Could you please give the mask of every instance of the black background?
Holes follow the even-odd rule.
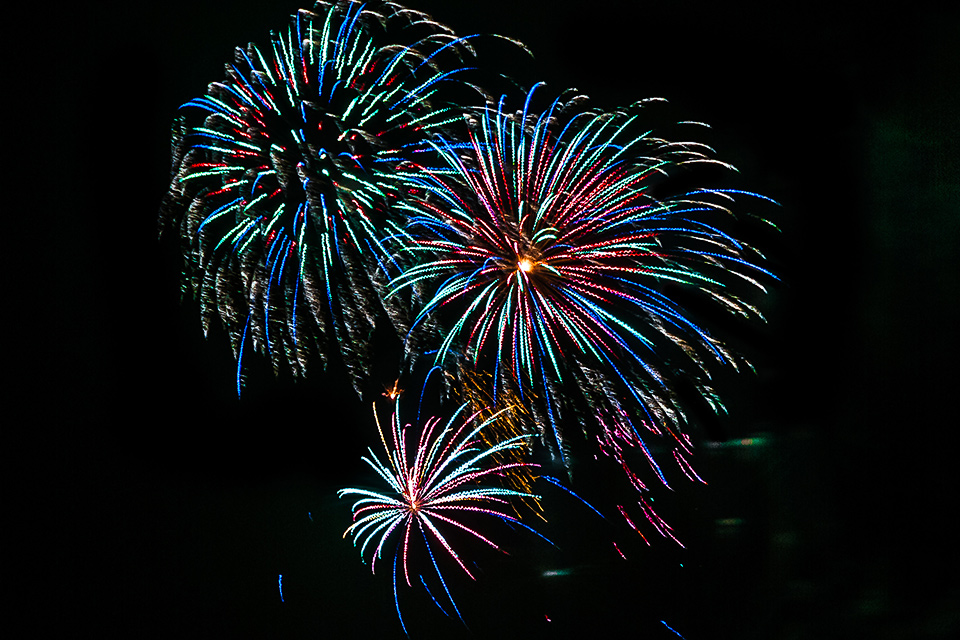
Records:
[[[955,413],[960,215],[958,12],[878,4],[865,13],[822,4],[500,1],[457,4],[420,0],[411,3],[462,33],[502,33],[525,42],[537,58],[525,81],[545,79],[550,87],[575,86],[609,107],[653,96],[667,97],[678,119],[709,122],[708,141],[741,171],[739,186],[771,196],[783,207],[765,211],[783,230],[761,238],[781,281],[764,303],[768,324],[727,327],[734,343],[757,364],[758,374],[720,379],[731,413],[704,424],[696,466],[710,485],[680,489],[664,509],[686,549],[657,538],[648,549],[617,522],[594,524],[582,509],[554,494],[558,512],[547,527],[564,552],[544,551],[534,543],[506,559],[490,558],[478,583],[457,590],[470,632],[412,597],[407,620],[412,637],[674,637],[661,620],[687,638],[947,638],[960,632],[960,591],[956,585]],[[23,41],[7,58],[9,98],[22,117],[7,120],[14,180],[6,236],[18,251],[8,276],[18,328],[8,334],[15,401],[6,439],[14,461],[5,494],[18,533],[9,549],[25,570],[5,571],[37,633],[54,626],[67,637],[264,638],[401,637],[386,571],[373,577],[341,534],[349,522],[349,506],[334,491],[366,478],[359,457],[374,436],[369,414],[337,377],[318,376],[301,385],[254,371],[244,399],[236,399],[233,362],[222,334],[203,340],[194,305],[180,302],[176,242],[157,240],[157,210],[169,177],[169,125],[179,106],[219,78],[235,47],[283,26],[297,3],[201,1],[34,7],[29,18],[11,19]],[[628,562],[611,553],[610,538],[621,540]]]

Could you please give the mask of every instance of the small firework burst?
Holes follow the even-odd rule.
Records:
[[[520,435],[500,441],[485,434],[497,425],[498,415],[470,411],[466,402],[447,420],[431,417],[418,429],[401,422],[398,402],[391,418],[389,433],[385,433],[377,418],[377,424],[386,454],[385,463],[370,450],[370,457],[363,458],[389,487],[387,492],[358,488],[341,489],[339,495],[360,497],[353,505],[354,522],[343,535],[352,537],[365,561],[369,554],[372,571],[385,552],[393,555],[393,576],[396,593],[398,567],[408,587],[419,583],[433,596],[420,567],[431,569],[455,614],[460,616],[434,552],[442,550],[470,579],[476,579],[466,560],[454,547],[453,538],[465,535],[494,549],[501,549],[478,525],[482,519],[500,521],[528,528],[509,512],[511,501],[518,499],[536,500],[538,496],[504,487],[501,478],[517,469],[531,467],[530,463],[511,461],[502,457],[509,450],[525,447],[528,436]],[[397,611],[403,625],[398,598]],[[433,601],[446,612],[435,596]]]

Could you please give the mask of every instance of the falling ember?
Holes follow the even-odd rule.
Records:
[[[623,553],[618,546],[615,541],[611,541],[614,547],[620,556],[625,560],[627,560],[626,556]]]

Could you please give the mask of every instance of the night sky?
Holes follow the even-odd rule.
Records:
[[[734,184],[770,196],[783,206],[763,210],[782,230],[757,237],[780,279],[764,302],[766,325],[721,321],[717,332],[753,361],[758,375],[721,375],[716,383],[730,414],[698,416],[696,469],[709,483],[656,494],[684,549],[657,537],[649,548],[612,513],[605,522],[557,491],[546,491],[553,515],[543,528],[560,550],[523,536],[510,542],[511,556],[481,555],[479,582],[453,584],[469,631],[409,589],[406,619],[411,638],[625,637],[690,639],[947,638],[960,633],[960,592],[956,580],[956,375],[960,239],[960,17],[956,10],[925,11],[913,3],[859,13],[823,4],[770,3],[761,9],[738,3],[522,0],[464,3],[410,0],[460,33],[499,33],[524,41],[536,58],[515,67],[518,81],[577,88],[609,108],[654,96],[668,98],[673,119],[709,122],[704,140],[741,171]],[[32,256],[11,272],[24,330],[8,336],[25,390],[13,393],[31,409],[3,430],[14,461],[5,494],[16,524],[14,549],[30,568],[7,576],[24,599],[35,636],[49,627],[68,637],[185,638],[401,638],[387,571],[373,577],[342,533],[350,521],[349,501],[336,499],[336,489],[368,481],[360,456],[377,441],[369,410],[336,372],[297,383],[254,363],[243,399],[236,397],[235,367],[223,332],[203,338],[195,303],[180,300],[176,238],[157,239],[159,205],[170,176],[169,127],[178,107],[221,77],[235,47],[283,27],[298,3],[200,0],[57,7],[23,25],[47,24],[22,55],[38,69],[25,75],[24,107],[40,126],[12,131],[29,188],[8,219],[29,218],[27,235],[8,227]],[[512,52],[496,49],[490,56],[509,63]],[[609,545],[621,540],[626,562]]]

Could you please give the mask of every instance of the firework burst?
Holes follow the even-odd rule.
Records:
[[[441,570],[440,550],[471,579],[475,577],[452,541],[458,536],[466,536],[495,549],[501,548],[472,523],[478,518],[491,518],[528,528],[509,512],[511,501],[517,499],[536,500],[538,496],[504,487],[502,479],[517,469],[532,467],[529,463],[512,461],[503,457],[510,450],[525,447],[528,436],[520,435],[494,442],[486,432],[496,432],[498,414],[471,413],[465,402],[445,423],[439,417],[427,420],[417,435],[414,428],[401,422],[398,405],[392,414],[389,435],[376,420],[386,455],[385,463],[373,453],[363,458],[389,486],[389,493],[352,487],[340,490],[340,497],[351,495],[360,497],[352,506],[354,521],[343,535],[352,537],[365,561],[369,553],[371,568],[375,573],[377,560],[392,546],[394,589],[395,595],[399,571],[408,587],[419,581],[442,610],[446,611],[428,587],[428,581],[413,568],[429,557],[429,564],[456,616],[460,615]],[[398,599],[397,610],[403,624]]]
[[[440,159],[434,167],[418,165],[403,174],[409,192],[417,196],[402,203],[410,219],[408,231],[415,241],[403,249],[418,257],[393,283],[392,291],[425,285],[430,292],[417,320],[439,317],[446,328],[436,356],[437,364],[457,371],[456,360],[467,357],[473,368],[491,370],[496,394],[511,392],[524,399],[546,444],[567,463],[569,441],[561,426],[579,423],[598,448],[621,464],[634,486],[643,491],[648,485],[627,462],[626,451],[638,451],[657,480],[670,486],[653,447],[671,449],[669,455],[688,477],[695,477],[687,460],[692,444],[682,430],[686,419],[672,387],[678,375],[690,378],[710,404],[721,407],[708,383],[710,363],[737,366],[743,364],[669,296],[666,285],[697,292],[744,316],[758,316],[757,310],[738,296],[738,287],[764,289],[760,279],[771,276],[756,263],[763,257],[721,229],[732,218],[730,209],[734,196],[753,196],[744,192],[702,190],[663,196],[672,175],[689,164],[718,163],[701,144],[669,142],[637,131],[638,111],[594,112],[553,102],[543,113],[531,113],[532,91],[521,113],[508,114],[501,105],[476,114],[467,142],[448,141],[433,145]]]
[[[300,10],[284,33],[273,34],[266,47],[237,48],[234,62],[226,66],[226,79],[210,84],[205,95],[185,103],[174,127],[173,180],[162,207],[163,226],[178,226],[185,260],[184,290],[198,296],[205,333],[218,318],[227,331],[239,363],[246,344],[270,358],[275,371],[286,369],[302,376],[309,356],[325,362],[336,352],[343,359],[357,388],[368,370],[370,339],[378,319],[386,315],[396,328],[407,326],[402,307],[381,302],[390,271],[391,242],[403,246],[404,233],[391,204],[396,197],[394,163],[415,153],[429,134],[442,128],[451,115],[431,102],[438,90],[451,84],[470,46],[427,16],[387,2],[317,3],[313,11]]]

